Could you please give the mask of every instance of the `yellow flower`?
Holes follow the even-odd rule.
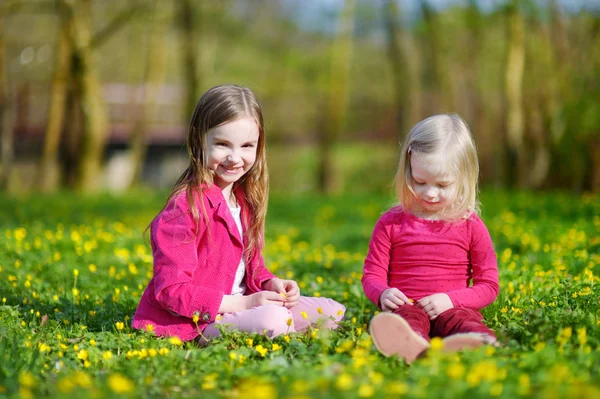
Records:
[[[308,319],[308,316],[306,312],[304,311],[299,312],[301,313],[301,315],[304,319]]]
[[[181,346],[183,343],[180,339],[179,337],[175,336],[169,338],[169,341],[172,345]]]
[[[323,311],[321,307],[319,307],[318,306],[317,311],[319,314],[323,314]]]
[[[347,374],[343,373],[341,374],[340,374],[336,380],[336,386],[339,390],[343,390],[345,391],[351,389],[353,384],[353,380],[351,376]]]
[[[118,331],[119,331],[123,330],[124,326],[124,323],[122,322],[116,322],[115,325]]]
[[[293,319],[292,318],[288,318],[286,321],[287,326],[291,326],[293,321]]]
[[[280,350],[282,348],[279,344],[275,343],[273,344],[272,345],[271,350],[274,351]]]
[[[361,384],[359,387],[358,392],[358,396],[361,397],[370,397],[374,395],[374,388],[370,385],[365,384]]]
[[[118,394],[126,394],[132,392],[134,389],[134,385],[132,381],[125,377],[118,374],[113,374],[108,377],[108,385],[112,391]]]
[[[29,388],[33,388],[35,385],[35,380],[34,376],[30,372],[24,371],[19,374],[19,384],[23,387]]]
[[[450,365],[449,365],[446,371],[447,375],[452,379],[457,380],[461,378],[465,373],[465,367],[463,364],[459,363],[455,363]]]
[[[283,338],[286,343],[288,343],[292,340],[291,339],[289,335],[285,335]]]
[[[112,357],[112,352],[110,351],[105,351],[102,356],[105,361],[110,360]]]
[[[261,357],[265,357],[268,351],[269,350],[265,348],[260,344],[256,346],[255,349],[261,356]]]
[[[252,347],[253,345],[253,339],[249,338],[245,340],[247,341],[246,342],[247,346]]]
[[[438,337],[435,337],[431,339],[430,345],[430,349],[434,351],[438,351],[442,349],[443,349],[444,345],[442,338]]]
[[[77,357],[78,359],[86,361],[87,360],[89,355],[87,351],[83,349],[78,352]]]
[[[199,320],[199,316],[196,312],[195,314],[194,312],[193,317],[192,319],[195,324],[197,324]]]
[[[96,341],[93,339],[92,338],[89,342],[91,346],[96,346]]]
[[[149,332],[153,332],[154,330],[154,326],[151,324],[147,324],[145,327],[146,331]]]

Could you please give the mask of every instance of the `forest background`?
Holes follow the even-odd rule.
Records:
[[[215,84],[232,83],[248,86],[260,96],[266,120],[272,188],[288,192],[389,192],[397,161],[399,142],[414,123],[437,112],[457,112],[469,122],[479,149],[482,184],[495,187],[597,191],[600,185],[600,5],[594,1],[473,0],[469,1],[350,0],[304,1],[80,0],[1,0],[0,5],[0,90],[1,148],[0,185],[7,191],[54,190],[67,187],[82,191],[121,190],[140,185],[169,188],[186,166],[185,136],[190,115],[200,95]]]

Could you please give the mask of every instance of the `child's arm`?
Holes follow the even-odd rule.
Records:
[[[383,292],[390,288],[388,284],[388,277],[390,257],[392,220],[389,214],[384,214],[376,224],[372,235],[367,256],[365,260],[364,265],[362,281],[363,289],[367,298],[379,307],[381,307],[380,298]]]
[[[497,297],[499,290],[497,260],[489,232],[483,222],[479,217],[475,216],[470,222],[471,246],[469,251],[473,283],[471,287],[447,293],[455,307],[464,307],[476,309],[481,309],[492,303]]]

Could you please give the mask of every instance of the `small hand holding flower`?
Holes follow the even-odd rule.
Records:
[[[263,289],[270,291],[276,292],[282,294],[285,298],[283,305],[288,308],[291,308],[297,304],[299,300],[300,296],[300,290],[298,284],[293,280],[285,280],[277,278],[273,278],[263,283]]]
[[[413,306],[412,302],[406,295],[396,288],[391,288],[384,290],[380,296],[380,304],[383,312],[392,312],[397,309],[401,306],[406,305]]]
[[[428,316],[430,320],[435,320],[439,315],[445,311],[454,307],[452,302],[450,298],[447,294],[443,293],[438,293],[422,298],[417,301],[417,306],[421,308]]]

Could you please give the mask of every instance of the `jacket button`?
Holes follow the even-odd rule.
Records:
[[[206,312],[204,312],[201,317],[204,322],[209,322],[211,319],[210,313]]]

